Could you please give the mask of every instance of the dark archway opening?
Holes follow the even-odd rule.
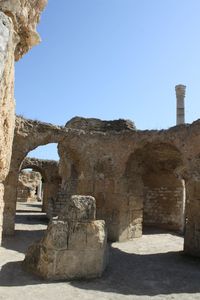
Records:
[[[132,205],[133,209],[132,215],[136,217],[129,224],[129,234],[132,238],[141,236],[143,234],[155,233],[170,232],[173,234],[183,234],[185,225],[185,183],[180,171],[183,169],[183,164],[180,151],[172,145],[164,142],[157,141],[155,142],[149,143],[138,149],[130,156],[126,170],[126,177],[128,196],[133,201]]]
[[[183,233],[185,224],[185,183],[183,178],[178,173],[178,171],[182,165],[181,154],[175,147],[164,143],[148,144],[143,150],[142,157],[144,164],[144,169],[142,173],[142,179],[144,187],[143,216],[143,227],[156,227],[161,229],[170,230],[181,233]]]

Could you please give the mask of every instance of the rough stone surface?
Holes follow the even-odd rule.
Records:
[[[143,224],[150,226],[158,226],[159,228],[163,228],[167,227],[172,230],[183,231],[184,227],[183,221],[184,215],[183,188],[180,181],[174,176],[169,176],[165,180],[165,186],[158,185],[160,181],[159,179],[152,175],[149,184],[150,186],[146,187],[145,191],[144,202],[144,209]]]
[[[102,132],[113,131],[134,130],[136,130],[135,124],[130,120],[118,119],[120,120],[103,121],[99,119],[93,118],[87,118],[75,117],[66,123],[65,127],[67,128],[71,128],[84,130],[89,131],[98,131]]]
[[[140,237],[142,233],[143,213],[145,202],[145,189],[149,184],[149,188],[153,187],[147,175],[157,177],[157,188],[168,186],[165,179],[172,175],[172,183],[177,172],[183,164],[183,159],[180,150],[180,144],[185,128],[176,133],[176,128],[167,131],[136,131],[129,129],[118,131],[95,131],[96,124],[94,128],[88,127],[83,131],[79,130],[77,134],[73,133],[73,138],[69,138],[69,134],[59,143],[60,167],[60,173],[62,177],[62,187],[66,194],[65,198],[66,202],[70,194],[88,194],[94,196],[97,202],[97,217],[106,220],[108,227],[108,235],[110,240],[125,240]],[[182,212],[176,204],[181,201],[181,194],[177,196],[175,193],[169,193],[171,205],[168,205],[168,211],[166,211],[166,218],[159,220],[164,212],[166,206],[165,202],[169,202],[169,195],[166,201],[160,201],[159,214],[156,224],[169,229],[178,229],[179,223],[175,218]],[[177,183],[174,188],[180,187],[181,179],[177,179]],[[82,118],[79,123],[82,124]]]
[[[73,196],[70,200],[65,211],[66,215],[62,214],[58,219],[51,222],[48,227],[44,237],[40,242],[33,245],[28,249],[23,265],[25,269],[44,278],[56,280],[68,279],[93,278],[101,276],[105,268],[107,260],[107,239],[104,221],[95,221],[95,198],[87,196]]]
[[[6,179],[5,185],[6,184],[4,200],[5,204],[3,225],[4,229],[4,234],[8,234],[10,235],[14,234],[15,217],[17,194],[18,175],[21,168],[24,160],[29,152],[34,149],[41,145],[44,145],[50,143],[58,143],[63,137],[63,130],[65,133],[66,130],[61,129],[61,127],[49,124],[36,121],[26,120],[18,116],[16,119],[14,140],[13,141],[13,154],[11,160],[10,171]],[[56,189],[60,183],[56,179],[58,172],[54,169],[59,167],[57,165],[53,168],[53,173],[52,170],[52,164],[48,161],[44,164],[39,163],[39,159],[32,163],[34,164],[26,164],[26,166],[33,167],[34,170],[41,172],[42,176],[49,174],[46,178],[47,185],[45,185],[44,190],[47,190],[44,193],[44,210],[46,211],[47,200],[50,196],[54,197]],[[43,172],[43,166],[50,171],[48,172]],[[55,172],[57,173],[54,178]]]
[[[1,243],[2,224],[4,205],[3,201],[4,189],[4,182],[9,171],[11,156],[12,148],[12,144],[14,132],[15,119],[14,112],[15,108],[14,97],[14,55],[15,43],[13,37],[13,26],[11,21],[4,13],[0,11],[0,187],[1,185],[0,192],[0,241]]]
[[[60,188],[61,182],[61,178],[59,174],[59,166],[57,161],[32,158],[26,157],[23,161],[21,166],[21,170],[25,169],[30,168],[37,172],[38,172],[42,175],[42,179],[43,201],[43,211],[47,213],[50,219],[53,215],[53,211],[55,210],[56,204],[57,195]]]
[[[36,201],[40,201],[43,199],[39,199],[37,193],[37,189],[42,183],[42,178],[40,173],[39,172],[29,171],[21,171],[19,175],[19,178],[17,190],[17,201],[20,202],[27,202]]]
[[[76,221],[82,221],[80,222],[87,221],[94,221],[96,218],[96,205],[95,200],[93,197],[89,196],[73,195],[70,200],[65,207],[60,213],[59,215],[59,219],[65,220]]]
[[[171,128],[167,130],[136,131],[126,126],[121,129],[117,126],[117,130],[105,130],[110,122],[95,120],[77,118],[68,123],[66,127],[61,127],[36,121],[26,120],[22,118],[17,118],[13,150],[15,154],[12,158],[10,171],[5,190],[6,199],[5,220],[5,229],[14,233],[14,220],[15,214],[17,177],[22,162],[27,153],[38,146],[53,142],[57,143],[60,157],[59,168],[59,173],[62,179],[62,184],[56,199],[56,208],[63,208],[72,195],[90,195],[95,197],[97,206],[97,218],[105,220],[108,228],[108,236],[110,240],[119,241],[141,237],[143,223],[151,223],[166,229],[181,230],[185,229],[185,251],[192,254],[199,255],[200,251],[199,216],[198,186],[200,185],[200,121]],[[185,190],[181,187],[183,179],[185,183]],[[186,192],[185,207],[183,196]]]
[[[13,135],[14,126],[15,122],[14,111],[15,106],[14,103],[14,91],[13,87],[14,83],[14,59],[13,52],[15,46],[13,42],[13,28],[12,23],[8,17],[4,13],[0,12],[0,37],[1,35],[0,44],[0,117],[0,155],[0,181],[4,181],[9,170],[11,154]]]
[[[7,178],[9,170],[12,151],[12,145],[14,132],[15,120],[14,82],[14,60],[17,60],[33,46],[39,42],[39,37],[36,31],[36,26],[39,20],[39,15],[44,8],[47,2],[46,0],[0,0],[0,187],[0,224],[0,244],[1,242],[2,227],[4,208],[4,182]]]
[[[40,15],[47,3],[47,0],[0,0],[0,10],[9,16],[12,20],[14,25],[16,45],[15,54],[15,60],[19,60],[23,55],[40,42],[40,38],[36,30],[36,27],[40,19]]]

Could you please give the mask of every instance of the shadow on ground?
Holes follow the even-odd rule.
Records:
[[[179,231],[174,230],[170,230],[157,227],[156,227],[152,225],[153,226],[143,226],[143,235],[161,234],[166,234],[166,232],[170,234],[170,235],[184,237],[184,233]]]
[[[38,208],[42,210],[42,204],[38,203],[40,204],[34,204],[28,203],[24,205],[26,207],[31,209],[32,207],[34,212],[34,209],[37,209]]]
[[[24,253],[25,254],[27,249],[30,245],[38,240],[40,240],[44,235],[45,230],[37,230],[33,231],[25,230],[16,230],[15,232],[15,236],[13,237],[9,237],[3,238],[2,243],[2,247],[6,248],[7,249],[16,251],[20,253]]]
[[[200,259],[197,259],[185,256],[180,252],[173,252],[141,255],[133,253],[126,253],[117,248],[110,246],[110,259],[108,267],[101,278],[93,280],[83,281],[62,282],[63,285],[70,285],[76,288],[84,290],[89,290],[124,295],[153,296],[162,294],[165,295],[186,293],[191,294],[200,293]],[[15,287],[35,285],[51,284],[53,282],[47,282],[27,273],[22,269],[22,265],[20,259],[22,260],[27,249],[33,242],[41,238],[44,234],[43,225],[35,226],[35,224],[44,224],[45,220],[43,215],[19,214],[16,219],[18,223],[25,230],[16,230],[14,238],[3,238],[2,253],[8,255],[6,259],[2,258],[3,265],[0,271],[0,286],[7,287]],[[33,225],[31,231],[29,225]],[[10,261],[5,264],[4,261]]]
[[[29,212],[25,215],[21,214],[17,214],[15,218],[16,225],[17,224],[22,224],[33,225],[33,224],[37,225],[41,224],[42,225],[47,225],[49,221],[49,220],[46,215],[47,214],[35,213],[31,213]]]
[[[125,295],[139,295],[152,296],[160,294],[169,295],[167,294],[192,293],[200,293],[200,260],[182,255],[180,252],[173,252],[145,255],[139,255],[126,253],[116,248],[110,247],[110,263],[102,278],[88,281],[72,281],[70,284],[75,287],[81,289],[115,293]],[[2,267],[0,274],[0,286],[19,286],[45,284],[46,282],[26,273],[22,270],[20,261],[10,262]],[[53,282],[47,282],[50,284]]]
[[[154,296],[160,294],[166,294],[166,295],[174,293],[176,294],[181,293],[200,293],[200,260],[185,256],[180,252],[173,252],[145,255],[130,254],[123,252],[116,248],[111,248],[110,264],[102,279],[89,282],[73,282],[72,285],[78,288],[91,290],[95,290],[126,295],[143,295]]]
[[[28,212],[37,213],[42,213],[42,203],[40,202],[35,202],[31,203],[27,202],[17,202],[16,214],[17,213],[23,213],[27,212],[28,214]]]

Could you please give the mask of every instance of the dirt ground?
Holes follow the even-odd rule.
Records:
[[[30,244],[41,237],[46,227],[46,220],[45,215],[40,212],[40,204],[31,204],[24,206],[21,204],[16,219],[16,233],[14,237],[4,238],[3,245],[0,249],[0,299],[13,300],[62,300],[92,300],[145,299],[186,299],[200,299],[200,259],[184,256],[181,251],[183,250],[183,238],[169,233],[152,230],[146,231],[142,238],[123,243],[113,243],[110,247],[110,260],[109,265],[102,278],[88,281],[56,282],[46,282],[24,272],[21,267],[21,261],[23,260],[25,251]]]

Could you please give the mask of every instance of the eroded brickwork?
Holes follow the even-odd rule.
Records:
[[[183,188],[179,187],[174,190],[164,186],[162,187],[150,189],[148,187],[145,191],[144,206],[144,225],[152,225],[166,229],[178,230],[182,231],[183,219],[182,221],[183,215]]]
[[[97,205],[97,218],[105,220],[108,227],[108,236],[110,240],[126,240],[142,236],[143,222],[155,223],[156,226],[164,226],[169,229],[178,230],[183,227],[186,219],[185,251],[196,254],[199,250],[197,243],[199,237],[198,230],[199,220],[198,209],[198,193],[193,181],[198,182],[199,166],[200,141],[199,137],[200,122],[198,121],[190,125],[184,125],[160,131],[137,131],[131,123],[122,120],[114,122],[76,118],[67,123],[66,127],[61,127],[39,122],[17,118],[13,149],[15,154],[12,159],[9,185],[6,186],[7,204],[7,211],[11,212],[12,218],[11,222],[12,232],[14,232],[14,227],[16,178],[23,160],[27,153],[38,146],[57,141],[60,159],[59,166],[59,174],[62,180],[62,184],[54,198],[54,205],[51,210],[56,212],[64,206],[73,194],[81,194],[95,196]],[[185,181],[186,189],[186,209],[184,217],[184,202],[182,181]],[[198,250],[192,251],[193,245]]]
[[[153,174],[149,173],[149,174],[145,176],[144,183],[145,187],[144,206],[144,225],[155,225],[159,227],[171,230],[183,231],[184,221],[184,213],[185,205],[184,192],[184,188],[181,180],[177,178],[174,174]]]

